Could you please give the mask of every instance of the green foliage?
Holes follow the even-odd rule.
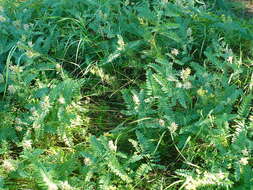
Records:
[[[231,3],[226,1],[146,0],[77,0],[73,1],[59,0],[0,0],[0,165],[0,190],[28,189],[43,190],[81,190],[96,189],[101,190],[164,189],[184,189],[188,190],[207,189],[252,189],[252,165],[253,133],[252,98],[253,75],[252,71],[252,41],[253,37],[251,21],[237,17],[233,12]]]

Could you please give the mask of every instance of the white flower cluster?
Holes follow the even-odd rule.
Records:
[[[27,150],[30,149],[32,149],[32,141],[30,140],[24,140],[22,143],[23,148]]]
[[[62,190],[72,190],[73,188],[69,185],[68,181],[63,181],[65,182],[60,182],[60,186]]]
[[[7,91],[8,89],[9,94],[15,94],[16,90],[17,90],[15,86],[13,85],[9,85]]]
[[[62,96],[61,95],[58,99],[59,104],[65,104],[66,103],[64,97]]]
[[[60,71],[61,73],[62,67],[61,65],[57,63],[55,66],[55,68],[58,74]]]
[[[140,103],[139,97],[135,94],[134,94],[132,98],[133,98],[134,103],[137,105],[141,104]]]
[[[27,124],[27,123],[22,121],[21,119],[17,117],[15,120],[15,129],[18,133],[19,132],[23,130],[22,126],[28,125]]]
[[[183,69],[180,74],[181,74],[181,79],[184,81],[188,79],[191,73],[191,69],[189,68],[185,68],[187,69]]]
[[[182,71],[180,73],[180,78],[181,78],[183,82],[181,82],[177,81],[176,83],[176,87],[179,88],[183,88],[188,89],[192,88],[192,84],[191,83],[188,79],[189,79],[191,73],[191,69],[189,68],[185,68],[187,69],[182,69]]]
[[[226,61],[231,64],[233,63],[233,56],[229,56]]]
[[[84,161],[84,164],[88,166],[89,165],[92,163],[90,158],[86,157],[83,161]]]
[[[27,24],[24,24],[23,27],[25,31],[26,29],[26,31],[33,27],[35,25],[31,23]]]
[[[192,84],[188,81],[187,81],[183,83],[179,82],[176,83],[176,87],[179,88],[189,89],[192,88]]]
[[[243,165],[248,165],[248,157],[242,157],[239,161],[240,164]]]
[[[196,190],[200,187],[203,187],[213,185],[221,185],[227,181],[227,174],[223,173],[224,172],[214,173],[204,172],[201,178],[194,179],[192,176],[187,176],[185,184],[185,189],[188,190]]]
[[[40,54],[37,52],[30,50],[29,49],[26,53],[26,56],[30,58],[34,58],[39,56]]]
[[[73,119],[71,119],[70,123],[71,121],[71,127],[74,127],[83,125],[83,121],[80,115],[75,115],[77,116]]]
[[[117,147],[113,142],[111,139],[108,144],[110,150],[111,150],[115,152],[116,152],[117,148]]]
[[[9,160],[4,160],[2,166],[5,171],[10,172],[15,170],[15,168],[11,161]]]
[[[174,122],[173,121],[169,127],[170,132],[173,134],[177,131],[178,127],[178,125]]]
[[[121,35],[116,36],[118,37],[118,43],[117,41],[118,45],[118,48],[117,48],[119,51],[124,50],[125,46],[124,40],[123,39]]]
[[[0,22],[5,22],[6,20],[6,18],[2,15],[0,15]]]
[[[177,56],[179,53],[178,49],[175,49],[175,48],[171,50],[171,54],[175,56]]]
[[[45,96],[42,102],[41,101],[41,105],[42,109],[48,109],[52,106],[50,104],[50,100],[49,96]]]
[[[19,73],[23,72],[23,67],[18,66],[16,65],[12,65],[11,67],[10,65],[10,70],[14,72],[15,73]]]

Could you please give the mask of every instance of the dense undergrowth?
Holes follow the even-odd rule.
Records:
[[[252,21],[238,17],[232,4],[225,1],[169,0],[34,0],[0,0],[0,180],[0,190],[30,190],[86,190],[90,189],[113,190],[149,189],[154,190],[184,189],[188,190],[205,189],[253,189],[252,155],[253,135],[252,97],[253,79],[252,66],[253,44]]]

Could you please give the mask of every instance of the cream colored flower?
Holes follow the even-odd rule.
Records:
[[[229,56],[227,59],[227,63],[228,61],[231,65],[233,61],[233,56]]]
[[[244,157],[240,159],[239,163],[242,165],[247,165],[248,163],[248,157]]]
[[[139,106],[140,102],[139,98],[135,93],[132,98],[133,98],[133,100],[137,106],[138,104]]]
[[[16,126],[15,129],[16,131],[21,132],[22,131],[22,127],[20,126]]]
[[[118,53],[112,53],[114,54],[110,54],[108,57],[107,63],[109,63],[116,59],[117,58],[122,54]]]
[[[87,157],[84,159],[84,164],[88,166],[89,165],[91,164],[91,159]]]
[[[126,5],[124,6],[128,6],[130,4],[129,0],[125,0],[124,4]]]
[[[15,168],[11,162],[11,161],[8,160],[4,160],[2,165],[3,169],[7,171],[8,172],[14,171],[15,169]]]
[[[60,182],[60,188],[63,190],[72,190],[73,188],[69,185],[68,181],[63,181],[65,182]]]
[[[250,121],[253,122],[253,115],[250,115],[249,118]]]
[[[175,133],[178,128],[178,125],[174,122],[173,121],[169,127],[169,129],[172,134]]]
[[[197,94],[200,96],[204,96],[206,94],[206,90],[204,90],[201,88],[197,90]]]
[[[40,129],[41,128],[41,124],[40,124],[36,122],[33,123],[33,128],[36,129]]]
[[[247,149],[243,149],[245,150],[242,150],[242,154],[245,156],[248,156],[249,155],[249,151]]]
[[[185,89],[188,89],[192,88],[192,84],[188,81],[184,83],[183,86]]]
[[[125,45],[124,41],[121,35],[116,36],[118,37],[118,43],[117,41],[118,45],[118,48],[116,48],[120,51],[124,49]]]
[[[32,41],[29,41],[28,44],[29,47],[33,47],[34,45]]]
[[[60,96],[58,100],[59,103],[61,104],[65,104],[66,103],[64,97]]]
[[[193,29],[189,28],[187,30],[187,36],[191,36],[192,34],[192,30]]]
[[[31,51],[32,50],[28,50],[26,53],[27,57],[32,58],[39,56],[39,53]]]
[[[163,126],[165,125],[165,121],[163,119],[159,119],[159,123],[162,127]]]
[[[32,147],[32,141],[30,140],[24,140],[22,144],[23,148],[26,149],[31,149]]]
[[[225,179],[226,177],[225,173],[221,172],[220,172],[216,174],[219,180],[220,179]]]
[[[15,122],[17,125],[21,125],[25,123],[23,122],[22,121],[20,118],[17,117],[15,118]]]
[[[8,87],[8,91],[10,94],[14,94],[16,92],[16,88],[12,85],[9,85]]]
[[[29,30],[29,26],[30,28],[29,24],[24,24],[23,26],[24,30]]]
[[[185,189],[188,190],[196,190],[198,186],[197,181],[192,178],[191,176],[187,176],[185,184]]]
[[[49,184],[48,185],[48,190],[58,190],[58,188],[56,184],[52,183],[51,183]]]
[[[6,18],[4,16],[0,15],[0,22],[5,22],[6,20]]]
[[[71,139],[68,138],[66,134],[67,133],[64,133],[61,138],[62,138],[62,139],[66,146],[67,145],[69,148],[72,144]]]
[[[110,140],[108,144],[110,150],[114,151],[115,153],[117,149],[117,148],[116,144],[115,146],[112,140]]]
[[[171,50],[171,54],[177,56],[179,53],[178,49],[175,49],[175,48]]]
[[[10,66],[10,68],[13,72],[18,73],[19,73],[23,72],[23,68],[19,66],[13,65],[14,66]]]
[[[76,115],[76,117],[75,118],[71,120],[71,125],[72,127],[81,126],[83,123],[83,121],[80,115]]]
[[[45,96],[43,102],[42,100],[41,105],[43,109],[47,109],[50,108],[50,101],[49,96]]]
[[[176,84],[176,88],[182,88],[183,86],[184,85],[180,82],[177,82]]]
[[[185,68],[187,69],[183,69],[180,74],[181,75],[181,79],[185,81],[186,80],[187,80],[191,73],[191,69],[189,68]]]
[[[36,109],[31,111],[32,115],[35,119],[39,117],[40,115]]]
[[[57,63],[55,66],[56,71],[59,72],[61,71],[62,67],[61,65]]]

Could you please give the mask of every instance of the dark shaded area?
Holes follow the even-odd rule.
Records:
[[[251,0],[232,0],[233,5],[233,9],[235,9],[237,13],[237,15],[244,18],[249,19],[253,18],[253,1]]]

